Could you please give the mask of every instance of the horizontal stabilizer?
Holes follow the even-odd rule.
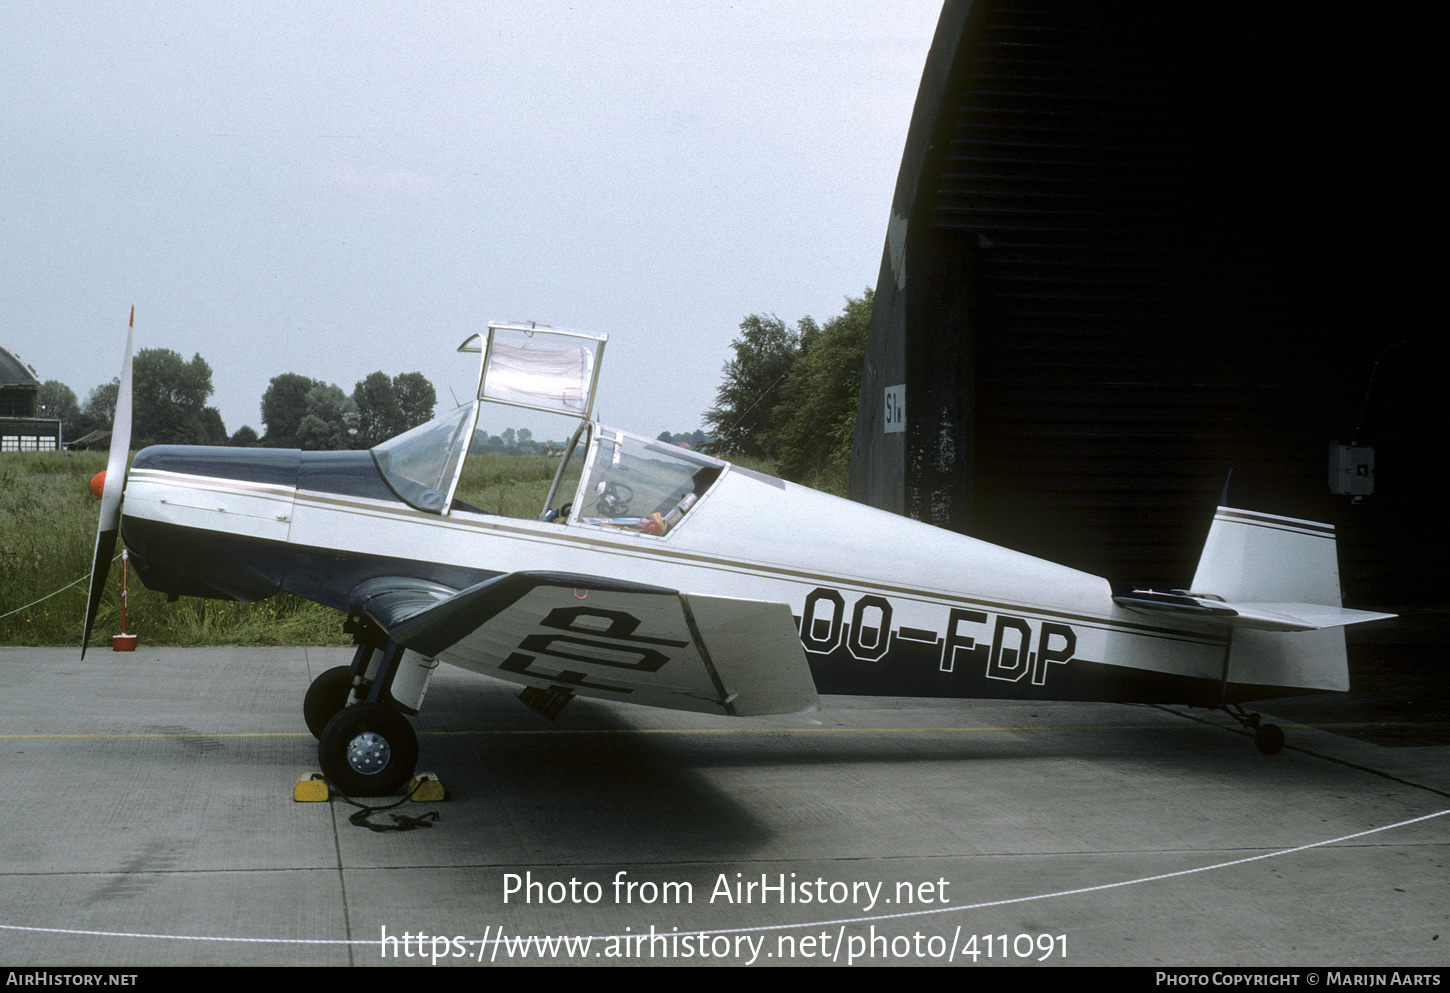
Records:
[[[1121,606],[1144,613],[1171,614],[1241,628],[1277,631],[1311,631],[1391,618],[1396,615],[1308,603],[1231,602],[1174,591],[1133,590],[1129,593],[1115,595],[1113,600]]]
[[[1226,699],[1231,685],[1337,691],[1349,688],[1344,625],[1391,618],[1391,614],[1345,609],[1341,605],[1335,534],[1332,525],[1223,506],[1217,508],[1190,591],[1133,590],[1116,594],[1113,600],[1122,607],[1166,619],[1179,618],[1231,629],[1222,677]]]
[[[1379,620],[1395,618],[1394,614],[1374,612],[1304,603],[1256,603],[1252,604],[1230,604],[1239,614],[1234,623],[1238,627],[1286,631],[1320,630]]]

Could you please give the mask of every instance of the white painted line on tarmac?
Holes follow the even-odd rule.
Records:
[[[1450,814],[1450,808],[1441,811],[1354,833],[1294,847],[1194,868],[1098,885],[976,903],[888,914],[808,922],[709,930],[692,930],[687,933],[712,936],[849,925],[981,909],[1087,894],[1203,873],[1308,851],[1410,826]],[[221,936],[179,935],[54,928],[0,924],[0,930],[20,932],[87,936],[239,943],[296,945],[342,945],[373,946],[379,943],[377,939],[250,938]],[[593,940],[635,940],[638,934],[585,936]],[[489,940],[496,943],[505,939],[498,938]]]

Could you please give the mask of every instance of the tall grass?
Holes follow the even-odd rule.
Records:
[[[498,454],[468,455],[454,497],[485,513],[504,516],[536,519],[544,509],[543,504],[560,462],[560,458],[544,456],[509,456]],[[577,457],[571,461],[571,476],[561,487],[560,494],[555,499],[556,506],[570,501],[578,481],[578,465],[582,460]]]
[[[0,615],[0,644],[23,646],[79,646],[83,630],[91,563],[100,504],[88,488],[91,477],[105,468],[106,454],[98,452],[0,453]],[[285,594],[253,605],[187,598],[168,604],[164,595],[149,590],[132,573],[128,582],[128,629],[148,645],[212,645],[347,644],[341,613]],[[113,563],[92,636],[92,646],[105,646],[120,629],[120,563]]]

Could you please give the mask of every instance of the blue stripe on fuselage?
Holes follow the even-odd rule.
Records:
[[[311,491],[397,502],[397,498],[383,480],[370,453],[366,451],[333,451],[305,452],[294,449],[240,448],[167,445],[147,447],[136,456],[132,467],[246,482],[294,487]]]

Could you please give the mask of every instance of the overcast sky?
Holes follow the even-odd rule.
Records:
[[[271,377],[291,371],[351,389],[370,372],[424,372],[450,406],[449,387],[465,396],[474,370],[453,349],[492,318],[608,332],[599,415],[613,425],[646,434],[696,429],[711,402],[740,321],[750,312],[827,319],[877,278],[895,179],[940,0],[713,2],[142,3],[11,0],[0,6],[1,344],[80,397],[118,373],[127,311],[136,304],[138,345],[201,354],[213,368],[214,398],[229,431],[260,425],[259,400]]]

